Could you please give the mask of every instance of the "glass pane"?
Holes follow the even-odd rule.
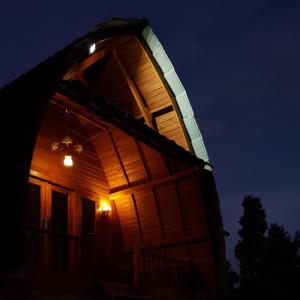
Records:
[[[52,191],[52,195],[51,214],[51,227],[53,231],[63,232],[67,233],[68,231],[68,195],[57,191]]]
[[[95,202],[91,200],[84,198],[82,200],[82,234],[94,233],[95,231]]]
[[[35,184],[29,183],[29,189],[28,196],[25,207],[25,223],[31,226],[38,227],[40,226],[40,206],[41,188],[40,186]]]

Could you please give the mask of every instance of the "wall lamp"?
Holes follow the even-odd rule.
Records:
[[[100,200],[97,208],[97,212],[103,217],[107,217],[111,214],[112,208],[110,205],[109,201],[107,200]]]

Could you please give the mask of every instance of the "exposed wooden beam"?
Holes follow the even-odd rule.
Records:
[[[119,196],[126,195],[130,194],[142,189],[152,188],[161,185],[165,184],[169,182],[173,182],[180,179],[184,178],[189,177],[195,174],[193,169],[189,169],[176,173],[172,175],[166,176],[165,177],[154,180],[149,181],[139,184],[130,186],[130,187],[124,189],[112,190],[111,191],[110,195],[110,199],[117,199]]]
[[[151,172],[148,166],[146,161],[144,152],[141,146],[139,141],[135,138],[134,139],[134,140],[136,144],[137,149],[141,160],[144,166],[148,179],[151,180]]]
[[[151,113],[151,114],[154,119],[168,113],[172,111],[174,111],[174,109],[172,105],[170,105],[164,108]]]
[[[84,60],[80,63],[75,63],[71,68],[65,75],[63,79],[66,80],[70,80],[80,72],[81,72],[96,62],[104,57],[110,50],[111,49],[100,49],[102,50],[98,51]]]
[[[109,129],[109,125],[105,122],[99,121],[98,122],[99,118],[95,121],[91,113],[85,110],[74,102],[72,102],[67,98],[64,96],[57,93],[50,101],[50,102],[56,106],[60,107],[62,109],[67,109],[69,110],[79,118],[77,119],[82,119],[86,121],[87,122],[91,123],[97,127],[102,131],[108,131]]]
[[[181,217],[182,226],[184,235],[187,235],[186,223],[184,215],[183,208],[180,197],[179,196],[178,188],[176,182],[173,182],[176,194],[176,199],[178,203]]]
[[[162,220],[161,214],[158,202],[157,196],[157,192],[155,188],[152,188],[151,191],[152,196],[156,210],[159,222],[161,234],[163,240],[165,240],[165,233]]]
[[[112,134],[111,132],[108,132],[110,138],[116,155],[118,159],[120,165],[124,176],[126,180],[128,186],[130,186],[130,182],[123,163],[121,158],[117,147]]]
[[[151,115],[149,108],[146,106],[142,96],[131,75],[127,69],[122,59],[116,50],[114,50],[113,53],[114,58],[118,65],[126,80],[132,94],[144,118],[146,123],[149,127],[153,128],[152,116]]]
[[[131,197],[133,204],[136,216],[139,230],[141,242],[143,243],[144,242],[144,238],[141,222],[140,217],[139,215],[137,206],[136,201],[134,194],[131,194]]]
[[[165,234],[163,225],[160,211],[157,199],[157,194],[155,188],[152,188],[151,190],[151,194],[154,204],[157,214],[159,222],[160,230],[162,239],[165,240]],[[142,161],[146,172],[149,180],[151,180],[151,172],[146,162],[145,156],[142,148],[139,142],[135,139],[134,138],[140,157],[141,161]]]

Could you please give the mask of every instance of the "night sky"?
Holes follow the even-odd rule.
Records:
[[[233,248],[237,239],[238,221],[241,215],[241,203],[245,194],[251,194],[261,197],[268,216],[268,221],[283,224],[292,235],[300,226],[300,83],[300,1],[255,0],[247,1],[237,0],[211,1],[155,1],[80,1],[0,0],[0,32],[1,36],[0,61],[0,87],[7,83],[93,28],[100,22],[116,17],[148,18],[154,31],[163,45],[187,91],[200,129],[202,133],[214,171],[222,209],[224,228],[231,234],[227,241],[227,254],[235,266]]]

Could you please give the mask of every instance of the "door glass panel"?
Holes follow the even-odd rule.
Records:
[[[68,194],[63,193],[56,191],[52,191],[51,212],[51,216],[52,230],[54,231],[67,233],[68,231]]]
[[[29,183],[29,189],[28,196],[25,207],[25,220],[26,224],[27,224],[34,227],[38,227],[40,226],[40,222],[41,198],[41,187],[38,185],[31,183]]]
[[[84,235],[95,232],[95,202],[86,198],[82,198],[82,234]]]

